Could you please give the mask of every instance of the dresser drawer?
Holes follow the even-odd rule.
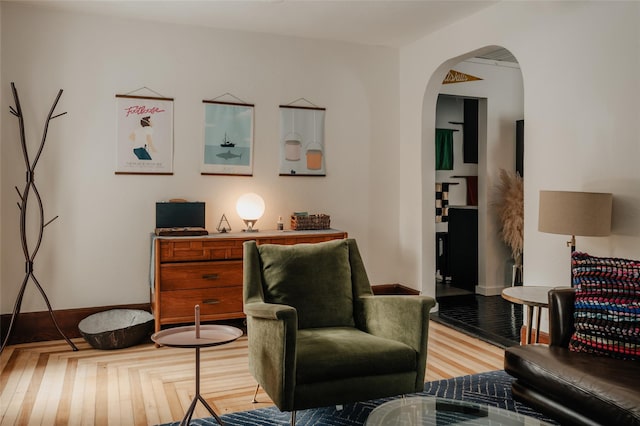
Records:
[[[160,266],[160,291],[206,288],[217,287],[242,286],[243,276],[243,270],[242,261],[220,261],[216,262],[165,263]]]
[[[188,290],[172,291],[163,291],[160,304],[160,308],[162,312],[163,323],[188,322],[195,322],[195,305],[200,305],[200,313],[203,320],[211,319],[207,316],[234,317],[243,317],[242,286],[232,287],[210,288]]]
[[[239,239],[230,239],[226,240],[209,238],[205,239],[181,239],[159,240],[159,256],[160,262],[179,262],[234,259],[242,259],[242,246],[243,240]]]

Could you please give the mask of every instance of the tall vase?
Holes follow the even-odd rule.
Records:
[[[523,285],[523,280],[522,282],[523,274],[522,276],[523,270],[523,266],[520,264],[514,264],[512,267],[512,277],[511,286],[519,286]]]

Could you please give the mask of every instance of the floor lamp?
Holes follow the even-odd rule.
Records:
[[[571,248],[571,254],[576,250],[576,236],[606,236],[611,233],[612,193],[575,192],[567,191],[551,191],[541,190],[539,198],[539,217],[538,230],[547,233],[570,235],[571,239],[567,242],[567,246]],[[573,279],[570,283],[573,287]]]

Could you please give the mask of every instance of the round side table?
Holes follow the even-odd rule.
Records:
[[[200,394],[200,349],[204,347],[208,347],[220,345],[231,342],[243,335],[243,331],[235,327],[223,325],[200,325],[198,337],[196,331],[196,326],[185,326],[172,328],[160,331],[152,335],[151,339],[159,345],[172,347],[191,348],[195,348],[196,354],[195,378],[196,382],[195,395],[180,425],[185,426],[190,423],[197,402],[200,401],[214,417],[221,426],[223,422],[206,401]]]
[[[528,345],[531,341],[534,309],[536,312],[536,330],[535,343],[539,343],[541,308],[548,308],[548,292],[555,287],[537,286],[516,286],[503,289],[502,294],[502,298],[516,304],[521,304],[527,307],[527,324],[526,342],[523,343]]]

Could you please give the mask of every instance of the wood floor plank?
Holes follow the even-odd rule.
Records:
[[[81,425],[82,417],[82,409],[85,397],[84,391],[86,380],[86,364],[76,361],[75,365],[76,369],[74,376],[74,379],[71,384],[71,388],[66,395],[75,395],[75,398],[69,398],[68,407],[69,405],[68,422],[69,425]]]
[[[136,368],[130,370],[130,384],[131,388],[130,392],[131,398],[131,404],[133,412],[134,420],[133,424],[136,426],[143,426],[148,424],[147,418],[146,416],[145,401],[143,397],[142,386],[139,371],[140,370],[136,365]]]
[[[3,417],[10,418],[14,418],[18,416],[19,409],[26,394],[38,357],[28,353],[23,353],[19,351],[11,352],[11,360],[5,363],[5,368],[0,376],[2,381],[2,392],[0,392],[0,399],[1,409],[0,413]],[[11,371],[17,372],[14,374],[10,374]]]
[[[44,417],[44,407],[46,400],[43,399],[43,396],[40,392],[48,360],[48,356],[44,355],[40,353],[30,382],[23,403],[23,407],[18,422],[21,424],[29,424],[29,422],[36,424],[42,424]],[[24,409],[28,407],[31,409]]]
[[[2,404],[2,412],[3,424],[6,419],[7,424],[14,424],[18,422],[18,419],[22,412],[26,396],[29,389],[38,358],[38,354],[16,352],[14,355],[15,361],[11,363],[6,364],[7,368],[13,367],[17,374],[9,374],[3,375],[7,380],[7,385],[0,396],[0,400]]]
[[[0,397],[0,425],[61,424],[78,425],[151,425],[181,420],[193,397],[195,390],[195,354],[193,349],[155,347],[151,342],[120,350],[106,351],[93,349],[82,339],[72,339],[80,350],[73,352],[65,341],[41,342],[8,346],[0,357],[1,372]],[[244,336],[230,344],[201,350],[201,393],[218,414],[222,414],[271,406],[270,398],[260,389],[257,405],[251,402],[256,385],[248,370],[248,339]],[[504,350],[458,332],[438,323],[430,322],[426,380],[439,380],[456,376],[502,369]],[[197,404],[194,418],[210,415],[201,404]]]
[[[66,401],[66,395],[63,394],[63,387],[68,364],[66,359],[54,356],[54,362],[47,362],[43,379],[43,385],[40,390],[38,395],[38,399],[45,400],[43,411],[43,418],[56,418],[62,401]]]
[[[13,355],[16,348],[16,346],[6,346],[2,353],[0,353],[0,370],[4,372],[6,368],[8,363],[13,359]],[[0,382],[0,392],[2,389],[2,382]]]
[[[56,419],[56,424],[69,424],[69,419],[71,412],[70,399],[65,396],[72,394],[73,386],[75,381],[75,377],[77,370],[77,359],[73,358],[71,359],[67,359],[67,363],[65,371],[63,374],[63,383],[61,391],[62,398],[60,398],[57,410]]]
[[[97,363],[96,378],[96,395],[100,395],[100,397],[96,397],[95,410],[95,420],[96,424],[108,424],[109,402],[109,379],[105,363],[101,361]]]
[[[144,408],[147,424],[157,424],[161,423],[159,415],[159,409],[155,395],[152,382],[148,374],[143,369],[139,369],[138,373],[144,406],[140,408]]]
[[[82,425],[96,424],[96,414],[98,403],[98,396],[97,392],[98,374],[98,368],[97,364],[88,362],[84,363],[85,371],[85,379],[82,396],[84,397],[83,410],[80,417]]]

